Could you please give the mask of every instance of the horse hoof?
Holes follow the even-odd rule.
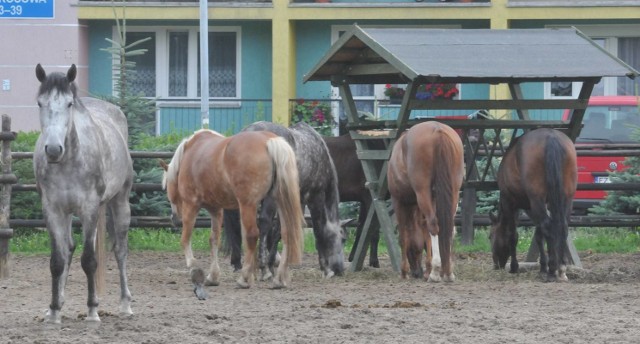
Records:
[[[61,323],[61,316],[59,311],[54,311],[50,309],[49,309],[45,311],[45,322],[48,324],[56,325],[60,325]]]
[[[269,281],[274,277],[270,269],[264,268],[261,273],[260,280],[261,281]]]
[[[128,317],[133,316],[133,313],[130,305],[128,304],[124,304],[120,306],[119,315],[123,317]]]
[[[324,277],[326,279],[330,279],[336,274],[331,270],[327,270],[326,272],[325,270]]]
[[[92,323],[99,323],[101,322],[100,317],[96,314],[92,315],[87,315],[86,319],[85,317],[85,322]]]
[[[205,289],[201,286],[194,286],[194,293],[198,299],[199,300],[206,300],[208,296],[208,295]]]
[[[271,288],[274,289],[282,289],[286,288],[286,285],[283,283],[278,281],[274,281]]]
[[[439,275],[433,273],[429,275],[428,282],[437,283],[441,282],[442,279],[441,278]]]
[[[370,267],[376,268],[380,268],[380,266],[379,261],[375,260],[377,261],[371,261],[369,264]]]
[[[449,275],[445,275],[443,278],[443,281],[446,282],[450,283],[455,282],[455,276],[453,273]]]
[[[248,289],[250,288],[250,284],[241,276],[237,281],[237,287],[241,289]]]
[[[220,284],[221,283],[217,280],[212,280],[208,278],[205,281],[204,285],[207,286],[219,286]]]

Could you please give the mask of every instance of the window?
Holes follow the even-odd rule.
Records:
[[[152,32],[132,32],[127,34],[126,39],[127,45],[129,45],[140,40],[147,38],[152,38],[134,47],[134,49],[147,49],[146,53],[142,55],[128,57],[127,59],[137,64],[135,70],[136,72],[131,81],[128,85],[132,94],[139,95],[146,97],[153,97],[156,92],[156,74],[155,58],[156,54],[155,43],[156,45],[155,34]]]
[[[636,69],[640,68],[640,25],[587,25],[578,27],[578,29],[590,37],[594,42],[632,67]],[[634,81],[626,77],[604,77],[599,83],[595,85],[591,95],[593,96],[616,95],[635,95]],[[577,98],[579,92],[581,88],[581,83],[577,82],[552,82],[550,83],[545,83],[545,92],[546,98]]]
[[[147,97],[170,98],[200,98],[200,86],[199,29],[195,27],[183,27],[150,29],[141,27],[128,27],[127,40],[128,44],[146,37],[152,37],[152,39],[135,48],[149,49],[146,54],[129,58],[136,63],[136,77],[133,81],[132,89],[137,93],[141,93]],[[240,27],[215,27],[210,29],[208,37],[209,53],[209,98],[240,98]]]

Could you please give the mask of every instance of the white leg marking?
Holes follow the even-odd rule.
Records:
[[[205,285],[210,286],[217,286],[221,283],[219,282],[220,276],[220,269],[218,259],[218,251],[217,246],[213,246],[211,250],[212,260],[209,273],[206,278]]]
[[[187,268],[191,268],[195,262],[194,254],[193,253],[192,248],[192,244],[190,239],[187,247],[185,251],[185,256],[186,260]]]
[[[558,273],[558,281],[561,282],[568,282],[569,280],[567,276],[566,277],[566,272],[567,268],[566,265],[560,265],[559,268]]]
[[[441,277],[440,275],[441,271],[441,258],[439,248],[438,235],[431,235],[432,257],[432,269],[428,279],[429,282],[441,282]]]

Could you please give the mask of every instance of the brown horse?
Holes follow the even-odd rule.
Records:
[[[504,268],[509,257],[511,257],[510,273],[518,272],[518,263],[516,257],[516,246],[518,239],[516,224],[519,210],[523,209],[536,225],[534,239],[539,249],[541,272],[546,273],[548,280],[567,281],[565,244],[568,234],[568,219],[571,213],[572,201],[577,185],[576,151],[573,143],[565,134],[556,130],[543,128],[530,131],[515,140],[504,155],[498,170],[497,180],[500,192],[498,215],[490,214],[493,223],[491,236],[494,265],[496,269]],[[545,253],[543,240],[546,240],[549,257],[548,261]]]
[[[297,166],[293,149],[284,139],[270,132],[243,132],[227,138],[211,130],[200,130],[179,145],[170,164],[161,162],[165,171],[163,185],[167,190],[172,209],[172,219],[177,227],[182,220],[182,234],[181,243],[188,267],[193,269],[195,259],[191,247],[191,235],[197,213],[202,207],[211,214],[211,236],[210,240],[212,261],[206,280],[206,285],[218,285],[220,270],[218,262],[218,240],[221,228],[223,209],[239,209],[245,253],[246,263],[237,282],[240,287],[247,288],[254,283],[257,264],[256,248],[259,234],[256,218],[258,204],[268,195],[275,199],[281,221],[281,233],[283,244],[283,256],[273,282],[273,288],[284,288],[288,282],[288,265],[300,263],[302,248],[302,225],[304,220],[300,202]]]
[[[452,250],[453,238],[455,233],[454,218],[464,174],[463,145],[459,136],[450,126],[437,122],[423,122],[414,126],[402,135],[395,144],[389,161],[387,178],[393,206],[398,223],[399,238],[402,254],[401,275],[406,278],[410,268],[413,277],[418,278],[422,276],[433,282],[443,281],[451,282],[455,280],[453,272]],[[426,248],[426,271],[422,273],[421,256]]]

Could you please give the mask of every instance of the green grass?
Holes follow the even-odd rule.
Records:
[[[624,228],[582,228],[571,231],[577,251],[590,251],[594,253],[632,253],[640,251],[640,230]],[[181,252],[180,241],[181,233],[163,229],[131,229],[129,233],[129,247],[131,251],[152,251]],[[10,241],[10,249],[11,253],[28,254],[48,254],[50,250],[49,237],[45,231],[30,229],[17,229],[13,237]],[[490,247],[488,230],[483,228],[477,228],[475,232],[474,243],[470,245],[461,245],[459,241],[459,234],[456,238],[454,250],[459,253],[490,252]],[[209,251],[209,237],[210,231],[206,229],[195,229],[192,238],[193,249],[197,251]],[[527,252],[532,239],[533,230],[520,228],[519,233],[518,252]],[[304,250],[307,253],[315,253],[315,242],[312,231],[305,231]],[[351,230],[345,245],[345,252],[350,252],[354,244],[355,233]],[[82,235],[76,230],[72,235],[77,244],[76,253],[82,252]],[[386,242],[381,235],[379,246],[379,255],[387,254]]]

